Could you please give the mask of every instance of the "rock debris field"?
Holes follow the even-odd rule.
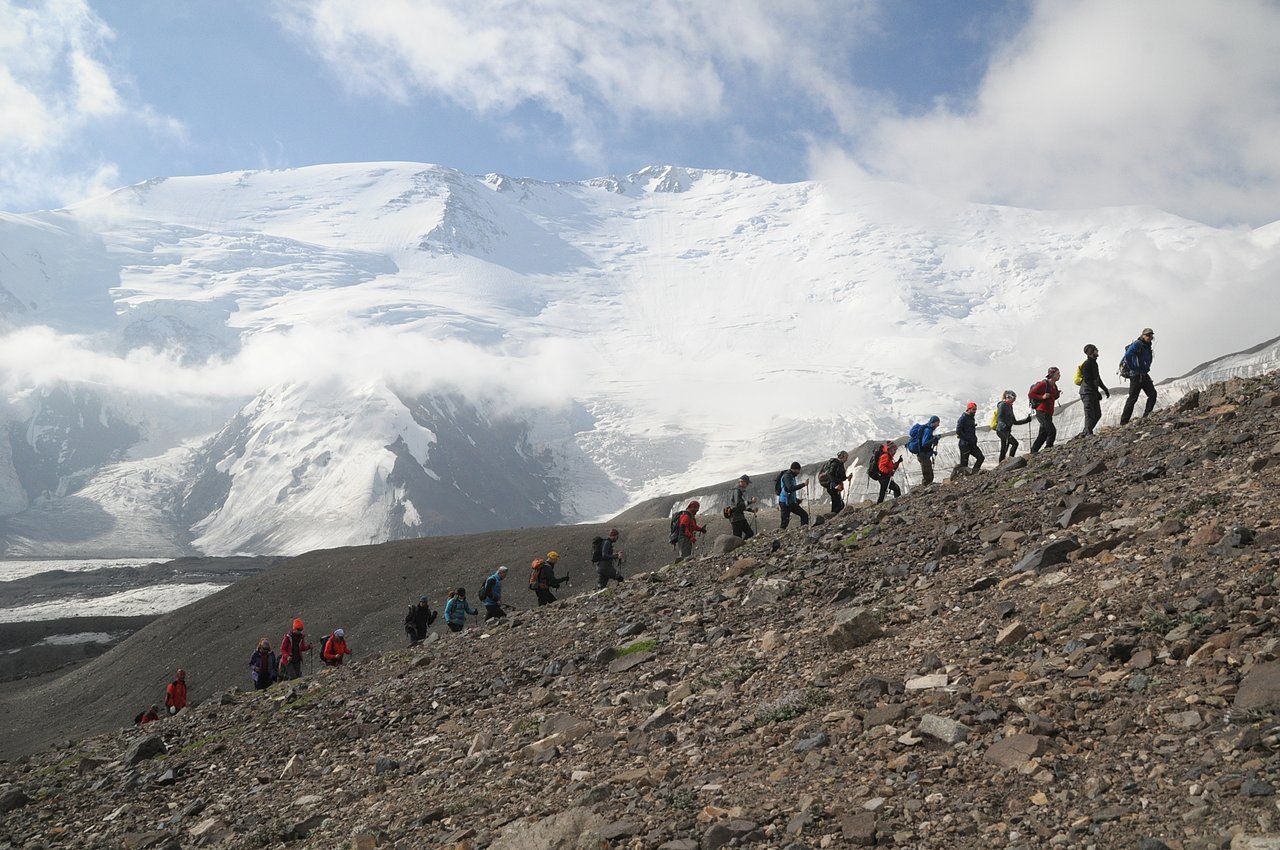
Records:
[[[503,624],[434,636],[424,647],[386,653],[254,694],[232,688],[144,729],[92,737],[0,765],[0,848],[103,848],[256,847],[691,850],[881,846],[921,848],[1279,848],[1280,662],[1276,661],[1280,563],[1277,487],[1280,482],[1280,378],[1274,375],[1212,386],[1151,417],[889,502],[853,505],[815,527],[765,532],[735,550],[722,538],[708,555],[629,577],[624,584],[516,615]]]

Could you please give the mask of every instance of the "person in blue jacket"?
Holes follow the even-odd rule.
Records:
[[[913,425],[912,430],[913,434],[907,445],[909,451],[916,455],[921,467],[922,479],[921,486],[927,486],[933,483],[934,475],[933,459],[936,454],[936,450],[939,438],[936,434],[937,427],[940,423],[940,418],[933,414],[926,423]]]
[[[780,528],[787,529],[791,514],[798,516],[803,527],[809,525],[809,515],[801,506],[797,492],[805,488],[808,482],[801,482],[796,479],[801,469],[799,462],[792,462],[788,470],[784,471],[779,480],[778,502],[781,514],[780,521]]]
[[[1128,423],[1132,416],[1139,393],[1145,393],[1147,397],[1142,417],[1148,416],[1156,405],[1157,393],[1150,375],[1153,358],[1153,347],[1154,333],[1151,328],[1145,328],[1137,339],[1126,348],[1122,362],[1130,382],[1130,387],[1120,420],[1121,425]]]
[[[986,458],[978,445],[976,429],[976,419],[977,403],[969,402],[964,413],[958,418],[956,428],[959,451],[959,463],[957,469],[966,473],[970,472],[968,464],[971,456],[975,461],[972,472],[978,472]]]
[[[462,631],[467,615],[478,615],[478,611],[472,608],[467,601],[465,588],[459,586],[449,597],[444,608],[444,613],[446,620],[446,624],[451,631],[456,632]]]
[[[501,602],[502,592],[502,583],[508,572],[508,566],[502,565],[486,579],[480,594],[480,602],[486,606],[486,620],[503,619],[506,615]]]

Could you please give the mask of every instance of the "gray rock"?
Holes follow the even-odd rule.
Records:
[[[840,824],[843,838],[851,844],[857,846],[872,846],[876,844],[878,827],[874,813],[866,812],[840,819]]]
[[[572,848],[598,846],[600,839],[600,831],[608,826],[605,820],[586,808],[572,808],[541,819],[524,819],[505,825],[497,838],[490,846],[491,850],[568,850]]]
[[[395,760],[385,756],[377,758],[375,765],[375,774],[380,776],[398,771],[401,765]]]
[[[134,743],[125,756],[124,760],[126,765],[133,766],[143,761],[151,759],[166,752],[165,744],[159,736],[149,735]]]
[[[969,730],[966,726],[952,719],[932,714],[925,714],[921,719],[918,729],[919,734],[930,736],[949,744],[954,744],[966,740],[968,736]]]
[[[32,802],[32,800],[21,788],[10,788],[0,794],[0,814],[7,813],[23,807]]]
[[[1248,797],[1263,797],[1275,795],[1275,788],[1271,784],[1251,777],[1243,782],[1240,789],[1241,794]]]
[[[1255,710],[1268,711],[1280,711],[1280,661],[1254,665],[1241,682],[1233,703],[1233,711],[1242,712]]]
[[[692,839],[683,838],[681,839],[674,839],[659,845],[658,850],[699,850],[699,841]]]
[[[631,653],[620,658],[616,658],[609,663],[609,673],[615,673],[625,672],[650,661],[655,657],[655,653],[651,651],[640,651]]]
[[[1034,572],[1038,574],[1046,572],[1052,567],[1067,561],[1068,554],[1081,546],[1075,537],[1066,537],[1035,548],[1029,551],[1013,568],[1012,572],[1016,573],[1025,572]]]
[[[867,644],[884,634],[870,610],[863,607],[843,609],[837,613],[835,624],[828,629],[825,635],[827,645],[835,651],[848,651]]]
[[[306,838],[308,834],[318,828],[325,820],[328,816],[324,813],[316,813],[294,822],[286,831],[286,839],[301,839]]]
[[[829,737],[824,731],[812,736],[804,739],[796,743],[793,747],[794,752],[803,754],[815,749],[826,746],[829,742]]]
[[[744,839],[757,829],[757,824],[751,821],[740,819],[732,819],[725,821],[720,821],[711,825],[704,834],[701,845],[702,850],[716,850],[729,844],[736,839]]]
[[[905,705],[899,703],[877,706],[867,711],[863,716],[862,720],[865,728],[871,728],[883,725],[893,725],[906,717],[907,709]]]
[[[712,554],[722,555],[730,553],[744,544],[742,539],[730,534],[723,534],[716,537],[711,547]]]

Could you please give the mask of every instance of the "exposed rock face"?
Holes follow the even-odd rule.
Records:
[[[736,551],[628,575],[626,583],[408,649],[367,658],[265,691],[212,700],[147,727],[94,738],[0,767],[5,839],[14,845],[259,847],[295,840],[300,847],[607,848],[1024,847],[1256,848],[1280,844],[1275,798],[1280,782],[1280,665],[1276,627],[1280,612],[1280,447],[1274,439],[1280,408],[1253,402],[1280,392],[1275,376],[1207,390],[1194,410],[1160,414],[1040,453],[1025,466],[967,476],[881,506],[855,504],[822,527],[762,533]],[[130,749],[144,735],[158,735],[168,747],[163,759],[133,762]],[[1014,564],[1067,538],[1075,544],[1020,572]],[[1071,504],[1096,506],[1072,516],[1069,539],[1059,523]]]

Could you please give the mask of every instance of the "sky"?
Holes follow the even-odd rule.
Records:
[[[21,212],[57,207],[147,178],[342,162],[411,161],[546,180],[577,180],[665,164],[744,171],[781,183],[853,174],[915,185],[949,199],[1047,209],[1149,205],[1213,225],[1262,225],[1280,217],[1280,0],[968,0],[731,0],[518,0],[0,0],[0,211]]]

